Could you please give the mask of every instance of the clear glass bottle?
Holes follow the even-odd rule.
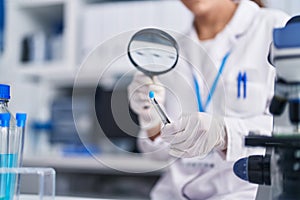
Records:
[[[10,85],[0,84],[0,113],[9,113],[11,117],[10,122],[10,129],[14,130],[16,126],[16,120],[14,116],[9,110],[8,105],[8,103],[10,99]]]

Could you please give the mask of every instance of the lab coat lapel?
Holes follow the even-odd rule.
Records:
[[[229,50],[233,51],[238,44],[239,40],[244,36],[253,22],[256,14],[259,10],[259,7],[254,3],[250,1],[246,0],[241,0],[237,9],[234,15],[231,20],[225,28],[215,38],[213,44],[210,49],[207,50],[209,55],[215,60],[217,66],[219,66],[221,61],[224,56]]]
[[[233,41],[236,41],[246,33],[253,22],[256,15],[259,10],[259,8],[257,4],[251,1],[245,0],[241,0],[237,9],[233,17],[226,27],[231,33],[233,37]]]

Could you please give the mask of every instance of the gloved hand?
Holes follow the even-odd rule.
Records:
[[[154,107],[153,107],[149,98],[149,91],[153,91],[155,94],[155,98],[162,106],[165,101],[165,89],[156,76],[152,77],[152,79],[148,76],[145,75],[141,72],[137,72],[134,76],[132,81],[128,87],[128,94],[130,106],[135,113],[138,114],[140,124],[141,128],[148,130],[160,124],[161,121]]]
[[[172,123],[165,126],[161,131],[161,135],[162,139],[170,144],[170,155],[177,157],[183,157],[187,158],[194,157],[204,157],[211,151],[215,148],[221,150],[225,150],[227,145],[226,136],[225,126],[222,118],[218,118],[206,113],[198,112],[183,116],[181,120]]]

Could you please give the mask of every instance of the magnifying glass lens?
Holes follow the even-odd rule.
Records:
[[[177,62],[178,58],[178,52],[177,45],[174,39],[168,34],[157,29],[144,29],[133,36],[129,44],[128,49],[128,54],[131,61],[139,70],[149,75],[156,75],[168,72],[173,68],[174,68]]]

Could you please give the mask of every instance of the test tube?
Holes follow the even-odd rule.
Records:
[[[0,159],[0,167],[2,168],[6,168],[9,166],[8,163],[9,140],[9,132],[10,114],[8,113],[0,113]],[[0,175],[0,199],[4,199],[6,200],[9,196],[10,191],[8,191],[7,187],[9,183],[8,182],[8,174],[4,173]]]
[[[168,124],[169,122],[170,124],[170,121],[165,113],[162,109],[158,102],[156,100],[154,96],[154,92],[152,91],[150,91],[149,94],[150,100],[155,109],[160,117],[164,125]]]
[[[16,132],[14,144],[17,157],[16,163],[16,167],[22,167],[23,157],[24,143],[25,135],[26,114],[24,113],[17,113],[16,116]],[[15,196],[19,197],[20,193],[20,184],[21,178],[19,173],[16,178],[15,195]]]
[[[26,119],[27,115],[24,113],[17,113],[16,116],[17,126],[16,130],[17,134],[17,138],[18,156],[18,167],[22,167],[23,157],[24,146],[25,134],[25,129]]]

